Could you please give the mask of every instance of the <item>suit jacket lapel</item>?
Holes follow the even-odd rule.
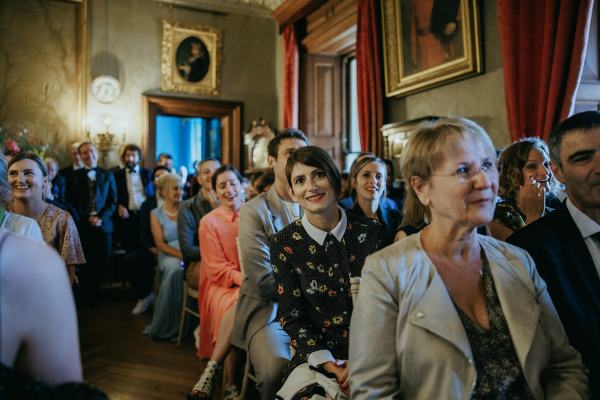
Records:
[[[469,359],[473,357],[468,338],[461,321],[445,286],[440,276],[435,271],[435,267],[431,265],[432,273],[431,282],[425,293],[418,303],[416,308],[416,312],[410,317],[410,323],[423,328],[451,343]]]
[[[517,267],[509,262],[504,255],[482,242],[489,264],[495,287],[517,356],[521,365],[525,367],[525,362],[535,336],[541,311],[533,286],[529,287],[509,268]]]
[[[271,214],[272,222],[276,232],[278,232],[286,226],[292,222],[288,217],[283,204],[276,190],[275,185],[273,185],[268,191],[266,195],[266,200],[267,206]]]
[[[95,203],[96,207],[99,208],[102,203],[102,189],[104,182],[104,172],[105,171],[100,168],[96,168],[95,194]],[[99,211],[97,208],[96,212],[97,211]]]
[[[597,272],[592,258],[579,229],[572,218],[564,202],[557,211],[560,217],[560,227],[557,231],[560,238],[560,242],[563,248],[563,253],[569,257],[570,262],[563,267],[568,268],[573,268],[575,272],[578,276],[582,286],[586,289],[596,308],[600,313],[600,279]]]

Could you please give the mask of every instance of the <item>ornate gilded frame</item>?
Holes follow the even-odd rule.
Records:
[[[161,64],[161,90],[165,92],[179,92],[204,95],[218,95],[221,81],[222,38],[222,34],[221,30],[217,28],[185,23],[172,23],[163,19],[162,61]],[[200,80],[196,82],[192,82],[183,78],[180,74],[176,57],[177,50],[182,42],[191,37],[199,39],[205,46],[208,52],[209,58],[208,69],[205,76]]]
[[[431,37],[431,26],[423,29],[413,28],[409,24],[417,18],[412,12],[416,6],[411,5],[424,0],[381,0],[385,75],[386,97],[402,96],[426,90],[434,87],[482,73],[483,69],[483,63],[481,51],[481,41],[478,0],[457,0],[459,4],[457,18],[458,46],[460,50],[456,52],[453,58],[433,66],[421,68],[414,59],[414,53],[420,51],[427,52],[430,48],[423,46],[419,46],[417,36],[427,35],[427,28]],[[411,54],[407,50],[408,45]],[[418,48],[427,50],[416,50]],[[415,25],[419,22],[412,22]],[[408,30],[411,34],[407,35]]]

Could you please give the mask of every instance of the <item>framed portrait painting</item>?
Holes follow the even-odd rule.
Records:
[[[206,95],[219,95],[221,69],[222,35],[220,30],[216,28],[182,23],[172,23],[168,21],[163,21],[162,61],[161,66],[161,90]]]
[[[383,33],[386,97],[402,96],[424,90],[481,73],[483,69],[479,20],[478,0],[381,0],[383,25]]]

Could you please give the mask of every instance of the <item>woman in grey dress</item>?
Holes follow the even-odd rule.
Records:
[[[162,339],[170,339],[175,337],[178,332],[179,317],[181,312],[183,289],[183,270],[181,265],[182,257],[177,237],[177,214],[182,195],[181,181],[179,177],[169,172],[160,176],[157,182],[157,191],[165,202],[151,212],[151,229],[154,241],[159,251],[158,258],[159,287],[154,310],[152,323],[143,332],[153,338]]]

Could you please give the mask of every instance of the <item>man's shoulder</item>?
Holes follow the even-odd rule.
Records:
[[[569,222],[573,222],[566,207],[562,206],[545,216],[518,230],[509,237],[507,241],[512,244],[516,244],[520,247],[527,244],[537,243],[545,245],[550,245],[550,239],[555,238],[565,233],[565,228],[568,227]]]
[[[240,216],[247,216],[258,215],[259,217],[263,217],[268,214],[273,214],[272,205],[267,191],[256,196],[244,204],[242,206],[240,210]]]

